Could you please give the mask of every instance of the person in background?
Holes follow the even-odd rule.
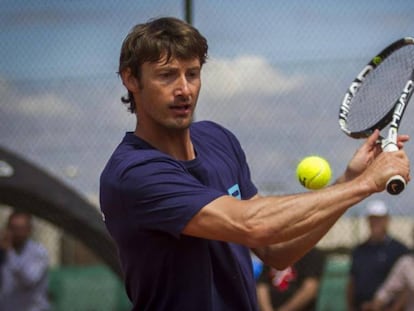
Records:
[[[380,287],[377,291],[372,301],[364,303],[362,307],[362,311],[398,311],[402,310],[407,311],[414,311],[414,258],[413,254],[408,254],[400,257],[395,264],[384,283]],[[398,304],[398,308],[394,306]],[[392,308],[387,306],[392,305]]]
[[[373,300],[364,304],[363,311],[381,311],[385,310],[390,311],[400,310],[409,311],[414,311],[414,248],[411,252],[400,257],[394,265],[388,276],[384,282],[376,292]],[[386,306],[390,304],[390,301],[399,301],[401,308],[399,309],[394,309],[386,308]],[[413,239],[414,237],[414,229],[413,231]]]
[[[316,305],[320,283],[324,269],[325,261],[325,256],[323,252],[317,248],[314,248],[298,261],[291,266],[281,271],[269,266],[265,266],[258,280],[257,286],[258,302],[261,311],[312,311],[316,310]]]
[[[41,244],[36,242],[31,239],[32,229],[32,219],[31,215],[26,213],[17,211],[12,213],[9,217],[7,226],[0,238],[0,251],[3,255],[3,260],[0,266],[0,311],[47,311],[50,309],[47,295],[48,289],[47,276],[49,261],[47,250]]]
[[[408,248],[401,242],[390,236],[388,232],[390,217],[388,209],[384,202],[379,200],[368,201],[366,208],[367,219],[369,226],[370,234],[367,240],[354,249],[351,256],[351,266],[349,279],[347,289],[347,299],[348,311],[357,311],[362,310],[363,303],[369,302],[373,297],[376,291],[386,278],[397,259],[408,252]],[[398,303],[397,299],[396,301],[390,301],[390,308],[393,303]]]

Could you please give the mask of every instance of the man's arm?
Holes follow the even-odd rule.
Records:
[[[361,149],[366,155],[361,157],[361,151],[352,159],[361,158],[368,163],[364,171],[355,177],[343,177],[339,183],[318,191],[282,196],[261,197],[251,200],[239,200],[230,196],[222,196],[203,207],[187,224],[183,230],[183,234],[210,239],[239,243],[255,249],[279,243],[287,243],[279,247],[272,247],[272,252],[286,251],[284,263],[271,263],[275,268],[282,269],[295,261],[308,251],[331,227],[340,216],[351,206],[359,202],[373,193],[385,190],[386,181],[392,176],[401,175],[409,181],[409,162],[404,152],[400,150],[395,152],[376,155],[377,149],[375,142],[378,138],[380,132],[376,131],[365,143]],[[355,165],[355,159],[349,166],[345,175],[351,176],[351,167]]]
[[[295,262],[299,259],[317,244],[317,243],[328,231],[342,214],[343,213],[338,212],[321,224],[312,228],[304,234],[296,238],[286,242],[279,243],[257,248],[252,248],[252,250],[265,264],[276,267],[280,266],[284,267],[289,265],[293,262]],[[303,251],[298,252],[299,249]]]
[[[271,258],[279,258],[280,251],[286,251],[285,255],[286,263],[282,265],[279,261],[272,265],[276,268],[282,269],[306,253],[325,232],[333,225],[334,221],[352,205],[360,201],[371,193],[366,184],[357,182],[336,185],[314,192],[286,196],[257,198],[253,200],[245,201],[228,196],[218,198],[201,209],[189,222],[182,232],[185,234],[210,239],[227,241],[242,244],[255,249],[258,256],[263,259],[266,263],[270,263],[266,255],[256,251],[264,247],[271,245]],[[279,245],[271,244],[283,243]],[[269,250],[265,248],[264,252]]]
[[[286,243],[279,243],[275,245],[271,245],[260,248],[252,249],[260,259],[266,263],[273,266],[279,264],[283,267],[297,260],[312,248],[329,230],[342,215],[343,211],[337,213],[333,213],[330,218],[307,232],[303,235]],[[378,133],[374,133],[357,151],[347,167],[345,173],[336,180],[336,184],[344,183],[352,180],[361,175],[372,162],[381,152],[381,148],[377,143]],[[401,135],[398,142],[398,146],[402,149],[405,142],[409,140],[408,135]],[[301,252],[297,252],[298,248],[302,250]],[[284,264],[285,260],[289,262],[288,264]]]
[[[351,206],[368,196],[372,191],[365,182],[348,182],[329,187],[318,191],[286,196],[257,198],[253,200],[245,201],[228,196],[220,197],[204,207],[191,219],[183,230],[184,234],[210,239],[227,241],[242,244],[254,249],[259,258],[278,269],[282,270],[302,256],[315,245],[318,240],[329,230],[336,220],[341,215]]]

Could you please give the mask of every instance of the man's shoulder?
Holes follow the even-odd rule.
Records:
[[[166,159],[171,157],[154,148],[146,142],[135,136],[131,133],[127,133],[121,143],[117,147],[109,159],[102,173],[101,177],[110,176],[112,179],[114,174],[120,177],[125,172],[129,170],[130,168],[139,166],[157,159]]]
[[[113,153],[110,159],[121,159],[124,161],[129,158],[138,159],[144,159],[148,157],[161,156],[167,156],[161,152],[142,139],[135,135],[131,132],[127,132],[121,142],[117,147]]]
[[[203,120],[201,121],[193,122],[191,126],[191,131],[196,132],[212,133],[211,132],[229,133],[230,131],[223,126],[213,121],[207,120]]]
[[[225,127],[215,122],[207,120],[202,121],[194,122],[191,127],[191,135],[192,139],[199,139],[205,143],[207,139],[207,141],[213,141],[221,144],[230,142],[233,143],[238,140],[232,131]]]

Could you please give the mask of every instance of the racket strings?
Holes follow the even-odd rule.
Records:
[[[414,67],[414,45],[407,45],[395,51],[387,57],[372,71],[366,76],[352,100],[351,108],[348,115],[347,124],[348,129],[352,132],[357,132],[364,131],[380,123],[389,112],[392,111],[395,104],[398,100],[407,82],[411,78]]]

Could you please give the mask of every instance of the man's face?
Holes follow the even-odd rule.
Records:
[[[159,62],[153,63],[143,63],[141,70],[141,78],[139,81],[139,89],[135,94],[137,112],[139,120],[139,126],[143,126],[155,130],[165,129],[170,130],[185,129],[189,127],[192,121],[195,108],[201,86],[201,66],[198,59],[187,60],[171,59],[167,64],[164,57]]]
[[[11,237],[12,245],[17,248],[23,245],[30,236],[31,232],[31,228],[30,219],[25,215],[15,215],[15,216],[11,218],[8,227],[9,233],[10,231]]]
[[[373,240],[377,240],[380,241],[384,238],[387,233],[388,224],[389,220],[388,216],[369,216],[368,218],[369,228],[370,226],[371,237]]]

